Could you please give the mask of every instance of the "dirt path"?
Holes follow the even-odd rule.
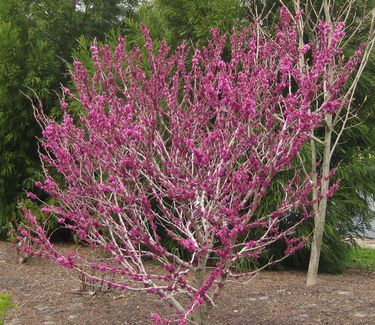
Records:
[[[352,270],[342,275],[322,275],[320,286],[312,290],[306,290],[304,286],[305,277],[303,273],[295,272],[263,272],[253,281],[246,283],[231,283],[226,286],[221,297],[217,302],[218,307],[212,310],[209,324],[247,325],[252,324],[288,325],[299,324],[375,324],[375,273]],[[165,315],[170,311],[153,296],[127,293],[120,299],[114,299],[120,293],[109,292],[92,297],[74,294],[74,290],[79,287],[78,281],[66,270],[47,261],[35,258],[23,265],[16,264],[16,255],[11,244],[0,242],[0,292],[8,292],[12,295],[19,308],[8,313],[5,324],[10,325],[67,325],[71,324],[82,325],[150,324],[149,316],[152,311],[157,311]]]

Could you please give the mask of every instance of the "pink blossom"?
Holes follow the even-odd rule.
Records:
[[[312,215],[312,205],[322,199],[312,200],[311,195],[315,188],[308,180],[297,174],[283,184],[283,196],[277,206],[267,215],[259,210],[273,181],[283,171],[288,169],[315,128],[319,127],[327,114],[334,114],[350,101],[341,100],[342,90],[361,58],[361,48],[346,63],[342,59],[340,43],[343,37],[344,24],[320,23],[317,28],[317,38],[300,48],[297,26],[289,11],[283,7],[280,11],[280,25],[275,28],[275,36],[257,33],[257,25],[238,31],[234,30],[229,38],[231,58],[226,57],[226,38],[215,28],[206,47],[188,52],[188,46],[180,45],[174,54],[164,42],[156,49],[146,27],[142,26],[146,55],[138,48],[129,50],[121,36],[113,55],[109,46],[92,45],[92,61],[95,67],[94,75],[89,74],[80,61],[74,61],[72,75],[74,91],[64,87],[63,118],[58,122],[46,116],[41,109],[36,111],[36,117],[43,126],[41,148],[45,177],[43,182],[35,182],[38,188],[54,198],[55,205],[45,203],[43,212],[53,212],[59,224],[70,231],[99,254],[85,255],[60,254],[49,240],[44,226],[31,211],[25,210],[25,221],[18,234],[26,252],[39,252],[64,266],[82,272],[92,271],[88,279],[115,289],[149,292],[173,304],[178,312],[166,322],[179,319],[181,323],[211,298],[211,292],[223,286],[228,276],[240,277],[232,271],[239,258],[256,260],[269,245],[285,237],[285,257],[303,247],[304,239],[292,238],[294,229]],[[75,118],[65,106],[77,100],[84,113]],[[197,286],[191,278],[202,268],[207,272],[202,284]],[[157,272],[149,261],[157,261],[164,272]],[[339,185],[334,185],[324,195],[331,196]],[[164,322],[158,314],[152,314],[155,322]],[[294,219],[287,218],[295,211],[302,212]],[[206,270],[208,263],[215,265],[210,272]],[[334,77],[327,78],[328,67]],[[321,98],[329,98],[321,106]],[[303,56],[309,51],[309,61]],[[29,193],[30,198],[36,199],[35,194]],[[113,272],[111,280],[105,275]],[[284,220],[288,227],[280,227]],[[246,236],[249,230],[254,237]],[[327,90],[329,97],[322,96]],[[177,303],[181,296],[183,304]]]

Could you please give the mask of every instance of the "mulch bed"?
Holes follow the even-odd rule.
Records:
[[[288,271],[278,272],[261,272],[252,282],[243,280],[227,284],[217,302],[217,307],[211,310],[208,324],[248,325],[257,324],[291,325],[296,324],[375,324],[375,273],[358,270],[350,270],[341,275],[321,275],[319,285],[313,289],[305,289],[305,273]],[[92,296],[77,294],[76,290],[80,285],[75,275],[45,259],[32,258],[26,264],[18,265],[15,251],[11,243],[0,242],[0,293],[11,293],[18,308],[7,313],[5,325],[47,325],[57,324],[66,325],[73,324],[80,325],[151,324],[150,313],[156,310],[164,316],[170,312],[169,307],[164,305],[154,296],[135,293],[103,292]]]

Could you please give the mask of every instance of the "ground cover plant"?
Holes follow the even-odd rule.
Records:
[[[0,325],[4,324],[4,320],[7,313],[10,309],[15,307],[16,306],[12,303],[11,296],[8,294],[0,293]]]
[[[168,320],[162,320],[156,312],[151,315],[154,323],[177,322],[184,324],[191,321],[204,325],[210,307],[226,281],[245,275],[233,272],[233,267],[243,258],[256,259],[273,243],[282,240],[285,244],[284,258],[304,246],[304,238],[293,237],[295,228],[313,214],[311,206],[323,198],[333,194],[337,184],[325,189],[317,198],[311,199],[312,191],[317,190],[308,174],[297,173],[284,185],[283,196],[277,208],[270,214],[259,216],[256,212],[273,178],[288,168],[304,143],[310,140],[312,130],[319,127],[325,116],[348,104],[348,98],[341,98],[341,91],[361,57],[361,49],[345,61],[339,44],[344,35],[343,24],[317,23],[318,38],[301,46],[298,37],[296,19],[283,7],[280,12],[280,23],[272,34],[263,33],[259,24],[232,33],[229,40],[230,58],[224,62],[223,55],[227,39],[215,28],[207,47],[195,49],[191,58],[187,45],[181,44],[173,54],[164,42],[155,50],[147,29],[143,27],[145,42],[145,55],[138,47],[128,51],[123,37],[112,54],[109,47],[92,46],[92,59],[96,69],[92,78],[77,60],[72,73],[75,89],[64,87],[61,105],[64,115],[61,122],[55,121],[44,114],[41,107],[35,108],[36,117],[43,129],[40,152],[46,180],[35,184],[55,199],[57,204],[45,204],[42,213],[56,217],[61,227],[71,230],[80,241],[107,254],[81,255],[76,252],[60,253],[50,241],[43,227],[31,211],[25,211],[25,225],[19,229],[19,239],[26,253],[49,257],[65,267],[77,270],[84,282],[121,290],[133,290],[157,295],[176,310]],[[79,102],[81,106],[79,117],[69,109],[72,102]],[[168,250],[167,240],[180,247],[181,254]],[[41,200],[33,193],[28,193],[30,199]],[[293,213],[293,221],[284,227]],[[267,265],[279,262],[271,259]],[[150,260],[157,261],[157,267]]]

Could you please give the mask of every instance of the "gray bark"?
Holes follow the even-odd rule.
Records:
[[[322,197],[321,201],[313,206],[315,213],[315,222],[314,233],[312,242],[310,258],[306,283],[307,287],[316,286],[318,279],[318,272],[321,249],[323,238],[327,205],[327,192],[329,188],[329,180],[328,176],[330,171],[331,149],[332,135],[332,117],[330,114],[326,119],[324,146],[322,169],[322,176],[320,193]],[[316,165],[316,161],[313,160],[313,182],[317,183]],[[312,158],[316,158],[315,145],[312,151]],[[316,190],[313,194],[314,200],[317,196]]]

